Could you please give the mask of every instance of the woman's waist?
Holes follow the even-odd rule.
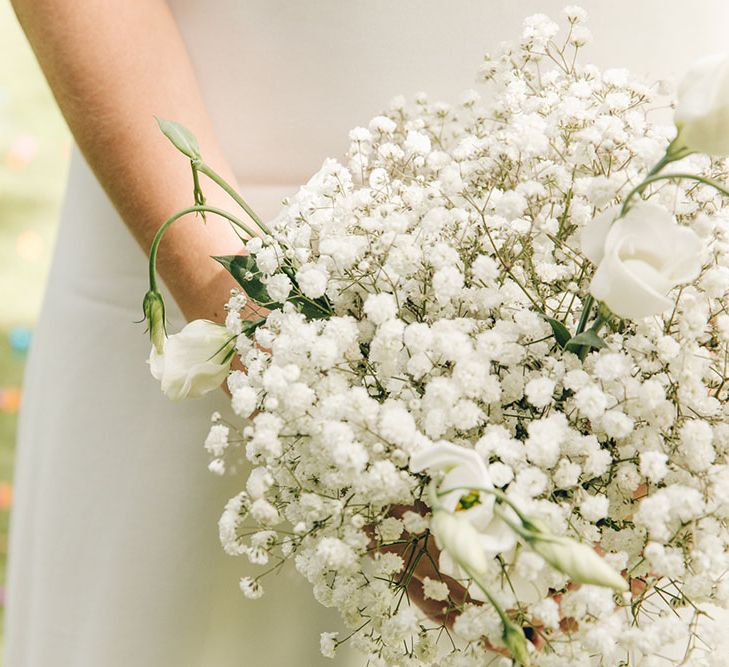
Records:
[[[124,307],[137,309],[148,284],[148,259],[75,147],[74,148],[68,178],[47,290],[57,295],[66,292],[104,301]],[[297,191],[297,185],[270,183],[239,183],[240,194],[264,221],[273,218],[281,208],[281,200]],[[217,204],[238,215],[238,206],[231,198],[229,207]],[[207,186],[208,190],[219,186],[211,182]]]

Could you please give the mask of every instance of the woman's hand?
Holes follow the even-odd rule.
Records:
[[[451,627],[457,616],[457,610],[464,602],[469,601],[466,590],[458,581],[439,572],[438,565],[440,553],[431,534],[416,536],[404,532],[397,544],[378,546],[373,530],[371,547],[382,553],[392,553],[401,557],[405,565],[400,575],[400,582],[406,588],[408,597],[435,622]],[[449,590],[449,600],[439,601],[424,597],[423,583],[426,578],[445,583]],[[413,506],[398,505],[390,509],[389,516],[400,518],[409,510],[425,515],[428,509],[422,502]]]

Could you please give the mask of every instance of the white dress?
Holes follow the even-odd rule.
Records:
[[[226,404],[222,392],[182,404],[165,400],[145,363],[150,345],[138,320],[146,284],[146,260],[79,154],[74,149],[54,260],[27,370],[17,456],[15,509],[12,517],[6,634],[6,667],[200,667],[316,665],[325,662],[318,654],[318,632],[337,626],[335,619],[313,602],[308,589],[291,570],[268,580],[267,593],[259,602],[245,601],[236,584],[250,567],[244,560],[225,556],[218,542],[216,523],[226,499],[236,491],[236,482],[209,474],[202,445],[212,411]],[[474,74],[484,52],[517,35],[522,18],[538,11],[557,17],[565,0],[396,0],[286,2],[282,0],[172,0],[171,5],[190,50],[216,128],[247,199],[265,218],[274,216],[280,198],[293,192],[329,156],[341,156],[347,145],[347,130],[381,111],[393,95],[427,90],[433,98],[451,99],[474,84]],[[604,0],[583,0],[596,41],[586,57],[603,66],[625,66],[659,75],[678,73],[695,57],[724,49],[729,28],[729,2],[720,0]],[[172,331],[184,324],[179,312],[171,306]]]

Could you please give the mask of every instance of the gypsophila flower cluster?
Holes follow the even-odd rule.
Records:
[[[594,547],[631,585],[622,596],[602,586],[573,584],[567,571],[549,565],[546,553],[514,538],[494,547],[482,582],[512,622],[524,630],[534,665],[720,665],[725,656],[705,615],[729,605],[727,519],[729,515],[729,366],[729,208],[719,192],[696,181],[658,181],[638,193],[696,232],[706,247],[698,277],[671,290],[672,309],[631,322],[600,308],[593,339],[568,340],[591,316],[590,281],[596,269],[581,252],[580,233],[601,211],[621,203],[665,152],[676,129],[650,123],[647,112],[662,103],[655,90],[626,72],[579,65],[578,48],[590,40],[582,8],[568,7],[563,28],[540,14],[527,20],[520,40],[482,63],[483,90],[468,90],[457,104],[434,102],[421,93],[411,105],[397,97],[383,114],[353,131],[346,165],[330,159],[274,219],[271,235],[247,243],[257,271],[247,277],[270,296],[269,313],[250,336],[241,332],[242,292],[230,299],[227,326],[246,371],[232,371],[228,380],[233,409],[245,425],[224,424],[217,415],[205,444],[217,473],[246,459],[254,467],[220,519],[220,536],[225,550],[271,570],[289,559],[309,582],[319,603],[338,610],[351,635],[323,633],[321,653],[332,658],[346,637],[373,665],[509,665],[514,654],[505,623],[457,563],[440,561],[441,571],[459,579],[472,596],[464,603],[434,571],[420,583],[423,597],[458,612],[452,630],[422,614],[408,593],[414,566],[433,542],[428,484],[439,471],[412,472],[408,462],[417,454],[446,442],[475,453],[483,462],[485,481],[546,530]],[[726,162],[692,154],[670,168],[726,181]],[[239,583],[249,599],[262,595],[266,579],[251,574]],[[485,501],[465,489],[457,510]]]

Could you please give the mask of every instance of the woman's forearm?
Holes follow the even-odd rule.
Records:
[[[215,138],[184,43],[165,0],[12,0],[13,6],[70,129],[83,154],[134,237],[147,253],[156,230],[170,214],[192,203],[192,183],[189,162],[171,146],[158,129],[154,115],[176,120],[189,127],[198,137],[204,159],[230,182],[234,180]],[[233,281],[209,255],[239,253],[242,244],[227,222],[209,215],[207,223],[188,215],[170,228],[159,249],[158,270],[187,318],[223,319],[223,304]],[[202,183],[210,202],[230,208],[229,200],[211,184]]]

